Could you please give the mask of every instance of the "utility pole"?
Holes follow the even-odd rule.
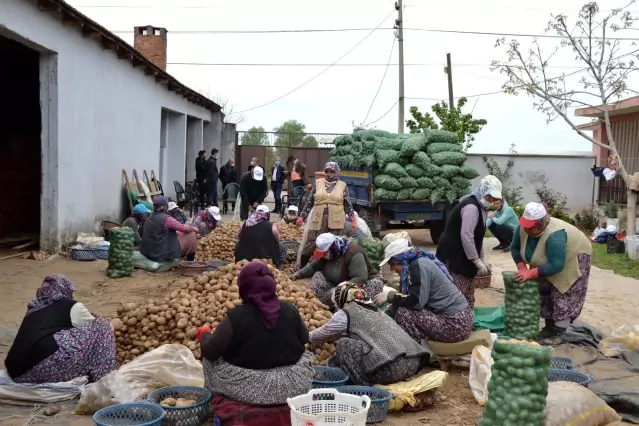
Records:
[[[451,110],[455,107],[454,100],[453,91],[452,68],[451,54],[447,52],[447,61],[446,72],[448,77],[448,81],[449,103],[449,109]]]
[[[396,35],[398,42],[399,74],[399,96],[398,132],[399,134],[403,134],[405,126],[404,113],[404,104],[405,100],[404,93],[404,71],[403,30],[403,7],[402,0],[397,0],[395,4],[395,8],[398,12],[398,17],[395,22]]]

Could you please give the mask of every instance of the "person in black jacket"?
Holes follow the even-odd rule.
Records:
[[[199,195],[200,199],[199,200],[200,207],[204,207],[206,200],[206,168],[206,151],[201,149],[198,153],[198,156],[195,161],[196,181],[198,185]]]
[[[207,200],[207,206],[217,206],[217,187],[219,174],[217,165],[217,161],[219,150],[215,148],[211,150],[211,155],[206,163],[206,172]]]
[[[266,197],[268,190],[266,179],[264,179],[264,172],[262,168],[256,165],[251,172],[248,172],[243,175],[240,181],[240,196],[241,200],[240,213],[240,220],[246,220],[249,215],[249,208],[254,209],[263,202]]]
[[[284,182],[286,178],[286,173],[284,168],[281,164],[281,160],[280,156],[276,156],[274,160],[274,165],[271,171],[271,189],[272,189],[275,201],[275,209],[274,211],[281,215],[284,215],[281,211],[282,204],[281,199],[281,194],[283,187]]]
[[[228,211],[228,207],[227,202],[228,194],[225,192],[226,186],[232,183],[237,183],[237,174],[235,166],[235,159],[230,157],[226,164],[220,169],[219,178],[222,185],[223,191],[223,214],[226,214]],[[235,208],[235,202],[231,202],[232,210],[236,209]]]

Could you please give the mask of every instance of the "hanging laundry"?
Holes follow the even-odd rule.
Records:
[[[609,168],[605,168],[603,171],[603,175],[607,182],[615,178],[616,176],[616,170],[612,170]]]

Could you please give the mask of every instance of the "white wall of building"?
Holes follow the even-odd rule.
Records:
[[[42,214],[44,247],[71,241],[78,232],[97,231],[102,220],[120,220],[124,205],[121,172],[124,168],[130,176],[135,168],[141,178],[143,170],[159,172],[161,168],[164,175],[160,179],[171,196],[174,178],[183,183],[186,145],[186,115],[197,119],[211,122],[220,121],[218,134],[209,133],[208,137],[222,141],[221,115],[191,103],[145,75],[142,68],[134,68],[129,61],[118,59],[114,51],[102,49],[98,41],[83,37],[80,30],[65,26],[51,14],[39,11],[33,0],[3,0],[0,5],[0,35],[15,39],[41,52],[41,98],[43,102],[43,159],[43,175],[44,181],[42,207],[55,210]],[[161,120],[163,107],[173,112],[165,122],[168,152],[163,156],[164,164],[160,168]]]

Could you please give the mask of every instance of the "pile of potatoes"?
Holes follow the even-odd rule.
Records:
[[[235,257],[234,254],[235,248],[238,238],[238,234],[239,228],[242,222],[238,221],[223,223],[223,224],[199,240],[196,253],[196,259],[199,261],[219,260],[234,261]]]
[[[213,329],[223,320],[227,312],[242,303],[237,282],[241,268],[249,262],[244,260],[236,263],[226,265],[214,271],[208,271],[199,276],[180,279],[173,284],[174,291],[161,300],[149,300],[146,304],[124,303],[117,312],[122,324],[115,332],[117,347],[117,361],[121,364],[129,362],[138,356],[163,344],[179,343],[188,347],[197,359],[202,359],[199,344],[196,340],[197,328],[206,324]],[[278,296],[280,300],[292,302],[296,307],[310,332],[326,323],[332,317],[327,307],[319,301],[311,290],[293,283],[288,277],[266,262],[274,275],[277,283]],[[307,347],[316,354],[315,365],[324,365],[335,350],[333,343]]]
[[[302,240],[303,236],[303,228],[299,227],[294,224],[288,224],[281,222],[277,224],[280,237],[280,241],[293,241],[298,242]]]

